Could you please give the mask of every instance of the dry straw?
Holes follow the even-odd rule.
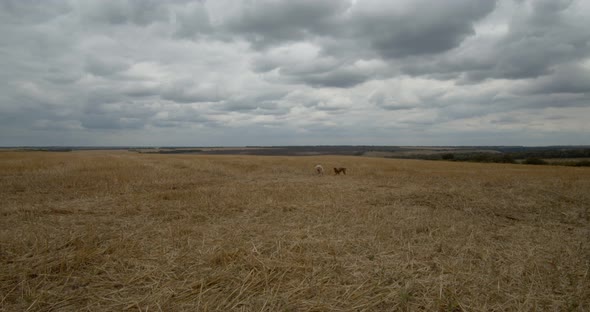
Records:
[[[353,311],[510,311],[517,310],[590,311],[590,169],[560,167],[437,162],[351,157],[270,157],[155,155],[103,151],[59,153],[0,152],[0,311]],[[349,174],[316,176],[313,167],[319,162],[327,168],[346,167]]]

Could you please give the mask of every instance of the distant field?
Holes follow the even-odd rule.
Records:
[[[420,149],[418,148],[406,148],[396,151],[372,151],[364,152],[362,156],[373,157],[386,157],[397,158],[395,157],[403,158],[407,157],[410,158],[413,156],[435,155],[439,154],[460,153],[468,154],[466,153],[482,153],[499,154],[500,152],[494,150],[476,149],[464,149],[442,148],[435,149],[433,148],[429,149],[425,148]]]
[[[123,151],[27,152],[0,152],[0,311],[319,311],[535,311],[590,311],[590,168],[426,161],[343,156],[307,156],[169,155],[131,153]],[[319,162],[329,171],[322,177],[313,175],[313,166]],[[348,167],[347,176],[334,176],[331,167]]]
[[[550,164],[554,164],[569,163],[573,162],[590,161],[590,158],[546,158],[542,160],[544,160]]]

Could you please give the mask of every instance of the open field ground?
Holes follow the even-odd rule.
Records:
[[[590,168],[405,160],[342,156],[284,157],[138,154],[124,151],[86,151],[65,153],[31,152],[0,152],[0,311],[417,311],[515,311],[590,311]],[[329,169],[323,177],[313,175],[313,166],[320,162],[325,168],[348,167],[348,176],[335,176]]]

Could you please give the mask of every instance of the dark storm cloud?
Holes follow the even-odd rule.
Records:
[[[568,66],[573,62],[584,59],[590,56],[590,33],[586,29],[586,20],[574,8],[574,1],[561,1],[539,0],[540,1],[525,2],[515,5],[513,15],[507,26],[506,33],[497,38],[474,38],[466,43],[462,50],[453,51],[436,58],[418,59],[403,65],[404,72],[414,75],[427,75],[437,78],[436,75],[460,78],[459,83],[478,83],[487,79],[521,79],[534,78],[551,74],[556,69],[563,65]]]
[[[237,16],[227,23],[226,27],[233,33],[242,34],[256,47],[266,47],[270,45],[315,38],[343,40],[348,40],[365,45],[387,59],[411,55],[440,53],[456,47],[468,36],[474,33],[473,24],[493,11],[496,1],[484,0],[475,1],[469,0],[455,0],[442,2],[422,1],[400,1],[398,6],[394,2],[362,1],[354,2],[339,0],[335,1],[269,1],[253,3],[244,6]],[[362,50],[363,46],[357,46],[355,50]]]
[[[364,82],[372,78],[372,76],[357,70],[344,68],[335,69],[337,70],[315,73],[304,74],[289,73],[285,70],[279,70],[279,74],[286,77],[293,82],[306,84],[315,87],[327,87],[348,88]]]
[[[549,12],[535,10],[521,22],[514,22],[511,26],[510,33],[503,39],[498,42],[494,50],[496,54],[496,62],[486,77],[516,79],[536,77],[548,74],[555,66],[590,56],[589,50],[590,34],[584,25],[586,21],[571,19],[566,19],[566,13],[558,10]],[[546,24],[539,24],[540,14],[542,14]]]
[[[254,2],[246,1],[242,3],[239,12],[228,21],[224,26],[230,32],[242,35],[256,47],[262,48],[274,44],[291,41],[305,40],[309,37],[331,32],[331,27],[337,27],[336,19],[350,6],[350,2],[345,0],[329,0],[323,1],[303,0],[301,1],[266,1]]]
[[[399,10],[383,10],[378,7],[383,3],[376,3],[375,7],[365,8],[361,3],[358,10],[353,10],[351,19],[352,27],[351,34],[360,39],[366,40],[380,55],[386,58],[398,58],[412,55],[433,54],[444,52],[456,47],[468,36],[474,34],[474,23],[487,15],[494,9],[496,1],[488,1],[454,0],[452,1],[419,1],[405,2],[406,6]]]
[[[374,1],[359,1],[354,4],[346,1],[332,1],[322,2],[322,6],[311,14],[306,14],[310,9],[316,7],[318,2],[274,1],[267,5],[260,5],[255,12],[244,10],[239,18],[230,24],[231,31],[237,34],[244,34],[246,39],[255,47],[267,50],[273,46],[280,46],[293,41],[311,40],[320,50],[317,57],[333,56],[338,58],[338,68],[334,68],[334,64],[319,64],[314,73],[298,72],[297,68],[284,67],[275,60],[269,59],[257,60],[253,66],[255,70],[266,72],[279,67],[279,73],[292,81],[305,83],[318,87],[351,87],[374,78],[371,74],[356,72],[348,68],[361,59],[382,58],[389,61],[410,56],[432,55],[441,53],[457,47],[469,36],[474,34],[474,24],[492,11],[495,6],[495,1],[486,1],[455,0],[442,2],[421,1],[401,1],[401,7],[386,3]]]
[[[265,73],[277,70],[276,74],[285,81],[288,82],[307,85],[320,88],[326,87],[349,88],[364,82],[370,79],[376,78],[374,68],[357,66],[353,63],[349,63],[332,57],[323,57],[318,54],[317,47],[310,45],[299,45],[272,50],[256,58],[252,63],[252,69],[258,72]]]
[[[539,78],[530,83],[529,87],[524,87],[521,92],[536,94],[557,94],[561,93],[580,94],[590,94],[590,69],[585,69],[572,64],[557,67],[552,74]]]

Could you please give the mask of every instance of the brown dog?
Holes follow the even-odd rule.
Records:
[[[336,175],[340,175],[338,174],[343,173],[345,176],[346,174],[346,168],[333,168]]]

